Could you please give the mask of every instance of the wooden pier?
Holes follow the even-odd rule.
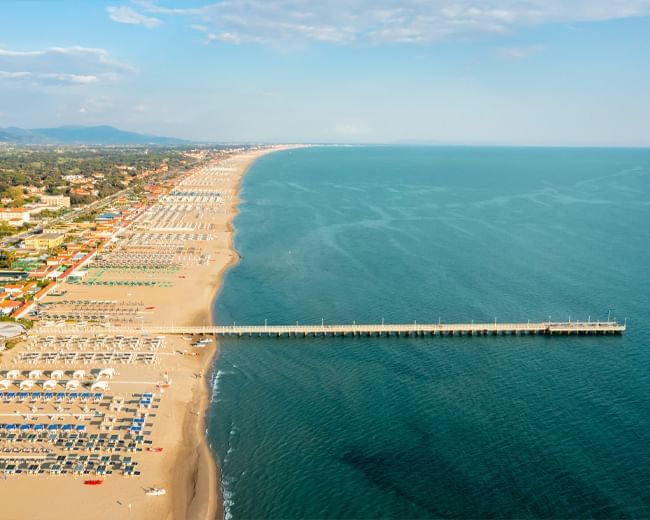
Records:
[[[81,334],[139,334],[162,335],[172,334],[193,335],[212,335],[222,337],[275,337],[376,336],[476,336],[501,335],[621,335],[626,329],[626,323],[621,324],[615,321],[596,322],[592,321],[506,323],[443,323],[431,324],[414,322],[410,324],[332,324],[306,325],[254,325],[176,326],[155,326],[133,327],[109,326],[77,327],[73,326],[59,327],[36,327],[33,332],[42,335]]]

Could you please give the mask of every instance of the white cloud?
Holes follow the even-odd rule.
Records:
[[[158,26],[163,22],[160,19],[146,16],[136,11],[132,8],[128,6],[109,6],[106,8],[110,19],[116,22],[126,24],[141,25],[150,28]]]
[[[526,58],[534,54],[542,52],[545,48],[545,46],[540,44],[536,44],[534,45],[525,46],[517,47],[504,47],[495,49],[496,54],[500,57],[505,59],[518,60]]]
[[[21,71],[15,71],[13,72],[0,70],[0,79],[16,80],[28,78],[32,76],[31,72]]]
[[[77,47],[52,47],[40,50],[30,51],[19,51],[7,49],[0,49],[0,81],[11,82],[27,82],[31,85],[85,85],[103,82],[113,82],[119,79],[124,73],[133,71],[133,68],[112,58],[105,49]]]
[[[86,84],[95,83],[99,82],[99,77],[92,75],[67,74],[55,73],[41,74],[39,77],[46,80],[50,80],[54,82],[68,83],[77,84]]]
[[[578,23],[650,15],[650,0],[492,0],[489,4],[483,0],[224,0],[194,8],[164,7],[151,0],[133,0],[141,11],[162,16],[181,16],[190,18],[195,30],[207,33],[207,41],[225,43],[290,43],[312,41],[341,44],[358,43],[424,43],[469,35],[486,33],[499,34],[521,27],[549,23]]]

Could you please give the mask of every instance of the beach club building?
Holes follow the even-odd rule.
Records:
[[[49,249],[55,247],[59,245],[63,242],[64,238],[64,234],[60,233],[44,233],[33,235],[27,238],[23,241],[24,245],[32,249]]]
[[[50,207],[67,208],[71,207],[70,197],[66,196],[58,195],[43,195],[41,198],[41,202],[45,204]]]
[[[12,226],[19,227],[30,221],[30,211],[22,208],[0,208],[0,222],[3,223],[8,224]]]
[[[4,315],[7,316],[11,314],[18,309],[23,305],[21,302],[17,301],[10,300],[0,301],[0,315]]]

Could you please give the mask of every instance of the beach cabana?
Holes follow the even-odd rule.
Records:
[[[80,384],[81,383],[77,380],[70,380],[66,382],[65,386],[66,390],[74,390],[79,388]]]
[[[64,371],[62,370],[53,370],[50,375],[50,378],[53,379],[62,379],[64,376]]]
[[[85,370],[75,370],[72,376],[74,378],[72,379],[77,379],[79,380],[84,379],[86,372]]]
[[[53,379],[52,379],[45,381],[43,384],[43,389],[46,390],[50,390],[54,389],[57,385],[57,381]]]
[[[27,390],[31,389],[34,385],[34,381],[32,380],[24,380],[20,382],[19,387],[20,390]]]
[[[108,382],[104,381],[95,381],[91,386],[91,391],[99,390],[103,390],[104,391],[108,390]]]
[[[99,371],[97,375],[97,379],[99,379],[104,376],[109,379],[111,379],[115,374],[116,373],[114,368],[104,368]]]
[[[42,370],[36,369],[29,371],[29,373],[28,375],[29,379],[37,379],[41,377],[42,375]]]
[[[21,372],[19,370],[13,369],[14,370],[9,370],[6,375],[6,378],[10,380],[14,380],[20,377]]]

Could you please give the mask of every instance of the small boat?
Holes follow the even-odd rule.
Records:
[[[149,447],[148,446],[147,451],[152,452],[158,453],[163,451],[163,448],[161,447]]]
[[[103,480],[85,480],[84,483],[84,485],[88,485],[92,486],[101,485],[103,482]]]
[[[166,490],[162,488],[148,488],[150,489],[146,490],[145,494],[151,496],[161,496],[166,494]]]
[[[153,306],[149,306],[145,307],[145,310],[153,310],[157,307]]]

